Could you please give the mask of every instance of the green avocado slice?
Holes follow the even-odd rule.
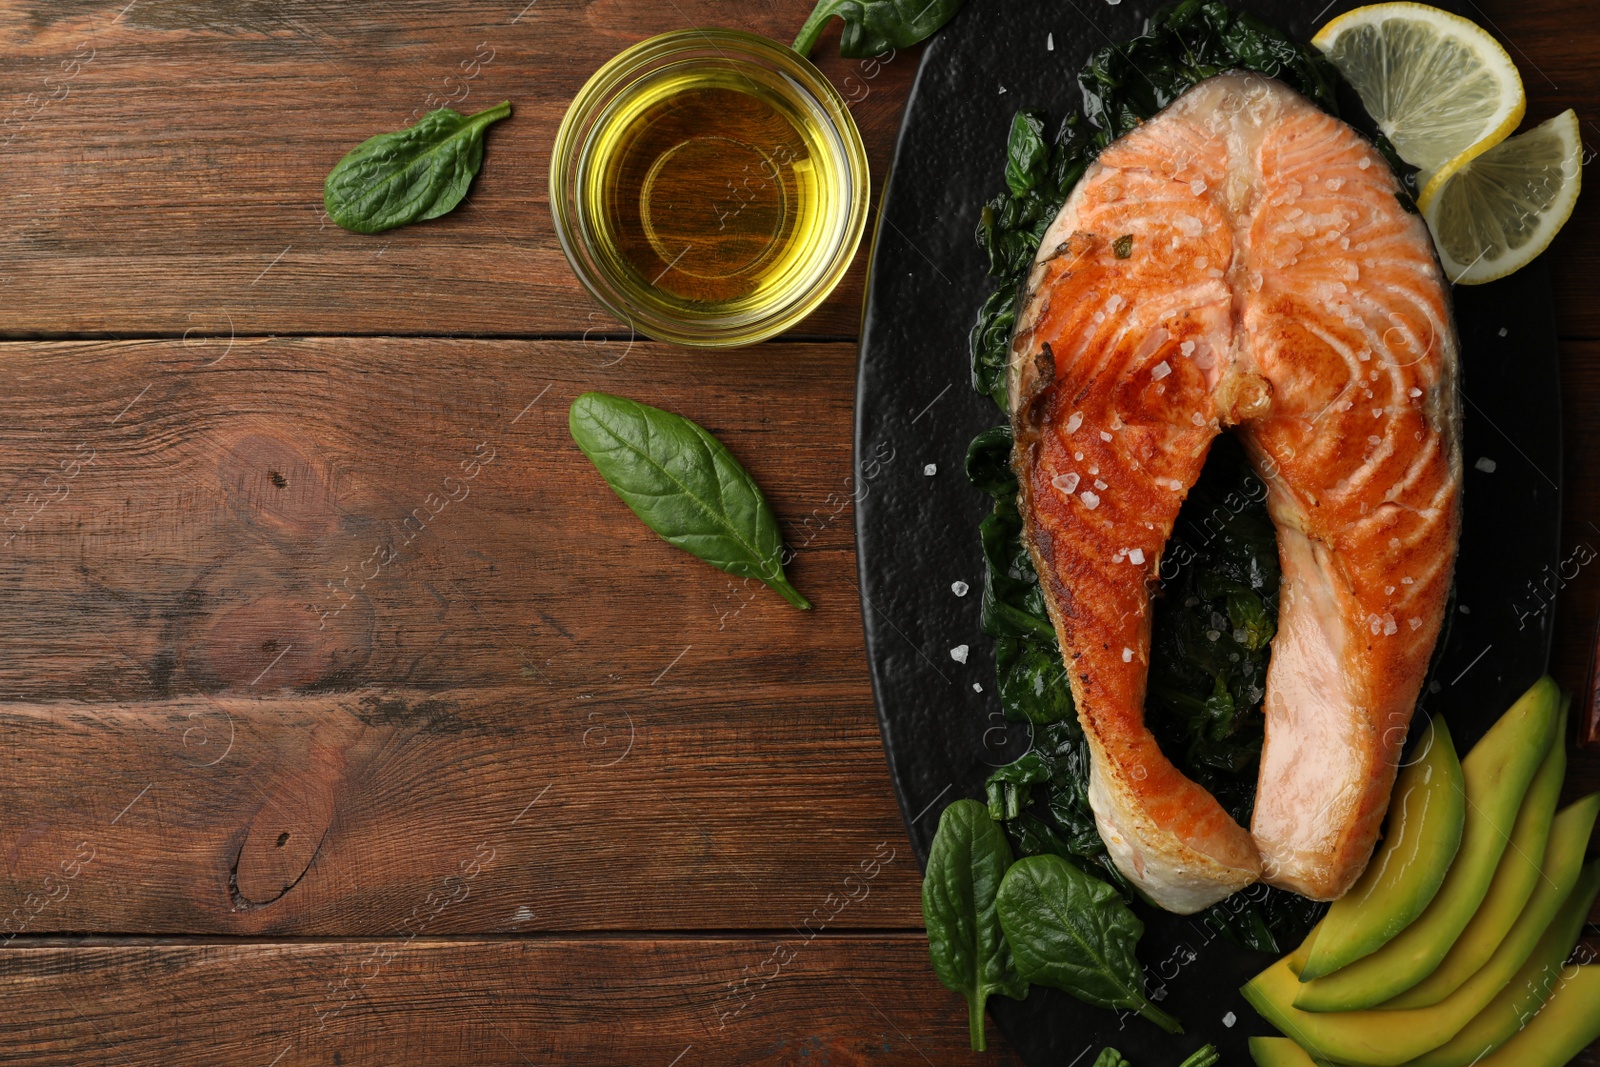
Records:
[[[1485,897],[1508,842],[1507,829],[1513,826],[1529,785],[1555,739],[1560,697],[1556,683],[1547,675],[1512,705],[1461,763],[1467,807],[1460,846],[1436,895],[1418,917],[1378,950],[1330,974],[1309,981],[1303,971],[1294,1005],[1304,1011],[1352,1011],[1373,1007],[1409,989],[1431,974],[1460,936]],[[1319,926],[1311,956],[1324,946],[1324,929]]]
[[[1495,999],[1449,1042],[1405,1065],[1405,1067],[1464,1067],[1490,1062],[1483,1058],[1515,1037],[1558,991],[1565,991],[1579,969],[1564,966],[1580,935],[1600,885],[1600,864],[1592,863],[1583,868],[1579,881],[1525,964]],[[1600,985],[1591,985],[1587,992],[1574,992],[1571,999],[1586,1001],[1588,1015],[1600,1018]],[[1600,1033],[1600,1029],[1589,1033],[1575,1049],[1581,1047]],[[1550,1032],[1547,1040],[1559,1040],[1556,1032]],[[1520,1065],[1530,1061],[1507,1059]],[[1594,983],[1593,975],[1584,983]]]
[[[1552,745],[1528,790],[1511,833],[1511,839],[1480,907],[1438,967],[1422,982],[1381,1005],[1385,1009],[1423,1007],[1438,1003],[1468,980],[1490,959],[1534,891],[1566,769],[1566,709],[1564,705],[1557,726],[1557,743]]]
[[[1454,1038],[1501,992],[1525,963],[1578,882],[1582,860],[1600,805],[1600,794],[1591,794],[1556,815],[1539,884],[1518,919],[1488,963],[1463,986],[1438,1004],[1423,1008],[1319,1013],[1300,1010],[1292,1005],[1299,984],[1287,958],[1274,964],[1242,988],[1246,999],[1269,1021],[1304,1047],[1337,1062],[1375,1067],[1394,1067],[1421,1056]]]
[[[1438,892],[1462,839],[1465,805],[1462,769],[1446,723],[1435,717],[1421,740],[1418,756],[1400,771],[1391,799],[1384,840],[1358,881],[1327,912],[1302,974],[1321,975],[1333,972],[1382,947],[1421,914]]]
[[[1250,1037],[1248,1042],[1251,1055],[1256,1067],[1324,1067],[1328,1061],[1313,1058],[1291,1039],[1280,1037]]]
[[[1474,1067],[1563,1067],[1600,1035],[1600,966],[1586,965],[1577,968],[1577,975],[1564,978],[1541,1011],[1519,1032],[1494,1052],[1475,1063]]]

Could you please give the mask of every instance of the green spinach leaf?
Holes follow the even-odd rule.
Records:
[[[965,0],[821,0],[802,27],[791,47],[802,56],[809,56],[829,19],[838,16],[846,23],[841,38],[841,54],[848,58],[867,58],[919,43],[937,31],[959,11]]]
[[[1058,856],[1042,855],[1019,860],[1007,871],[997,898],[997,912],[1019,973],[1028,981],[1061,989],[1090,1004],[1106,1008],[1133,1010],[1170,1033],[1182,1033],[1180,1022],[1158,1008],[1144,993],[1144,976],[1134,952],[1144,927],[1112,887],[1086,874]]]
[[[436,218],[454,209],[464,197],[482,162],[486,127],[512,114],[509,102],[466,117],[449,108],[436,109],[405,130],[374,136],[353,149],[336,164],[325,181],[324,204],[330,218],[343,228],[367,235],[413,222]]]
[[[782,567],[783,543],[776,519],[755,481],[714,436],[688,419],[629,399],[598,392],[581,394],[570,407],[569,424],[571,435],[610,486],[644,523],[670,543],[729,573],[761,580],[798,608],[807,609],[812,605],[787,582]]]
[[[1006,182],[1013,196],[1023,197],[1046,177],[1050,158],[1050,145],[1045,136],[1045,120],[1039,112],[1020,109],[1014,116],[1007,148]]]
[[[989,816],[983,804],[970,800],[956,800],[945,809],[931,847],[922,889],[923,910],[933,968],[944,986],[967,997],[971,1046],[978,1051],[985,1050],[984,1013],[988,996],[998,993],[1020,1000],[1027,995],[1027,984],[1017,972],[996,912],[996,898],[1012,856],[1004,834]]]

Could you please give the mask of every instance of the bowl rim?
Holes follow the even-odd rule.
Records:
[[[860,132],[844,98],[815,64],[778,41],[747,31],[728,28],[690,28],[662,33],[631,45],[601,65],[575,94],[564,115],[552,147],[549,174],[549,206],[557,239],[570,268],[587,293],[638,336],[696,347],[731,347],[757,343],[783,332],[812,313],[831,294],[848,271],[862,243],[870,201],[870,170]],[[784,81],[828,121],[849,181],[847,215],[835,232],[835,243],[811,285],[788,295],[781,304],[759,318],[724,329],[657,313],[634,305],[612,275],[591,254],[584,236],[584,215],[580,165],[597,118],[645,75],[679,54],[703,50],[709,46],[724,62],[760,65],[784,75]]]

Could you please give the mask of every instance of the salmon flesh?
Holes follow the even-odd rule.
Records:
[[[1458,351],[1445,284],[1424,222],[1397,199],[1399,185],[1381,155],[1353,129],[1278,82],[1254,74],[1223,74],[1197,84],[1154,118],[1107,147],[1074,190],[1047,232],[1028,279],[1010,354],[1009,387],[1025,541],[1035,562],[1093,760],[1088,793],[1101,834],[1117,867],[1161,907],[1190,914],[1259,879],[1316,899],[1337,899],[1361,873],[1373,849],[1416,701],[1443,620],[1459,535],[1461,481]],[[1264,742],[1252,825],[1248,831],[1164,756],[1144,721],[1153,591],[1179,508],[1200,473],[1212,440],[1227,428],[1237,432],[1266,488],[1282,566],[1279,621],[1267,675]]]

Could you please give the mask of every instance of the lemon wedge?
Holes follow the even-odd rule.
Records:
[[[1508,139],[1469,161],[1419,204],[1435,240],[1441,263],[1450,281],[1460,284],[1477,284],[1503,277],[1522,267],[1544,250],[1571,214],[1580,189],[1583,148],[1577,116],[1570,109],[1540,125]]]
[[[1363,6],[1329,21],[1312,40],[1357,92],[1370,115],[1404,160],[1420,169],[1420,186],[1438,185],[1476,156],[1504,140],[1522,121],[1526,97],[1514,62],[1494,38],[1472,21],[1425,4],[1397,2]]]

